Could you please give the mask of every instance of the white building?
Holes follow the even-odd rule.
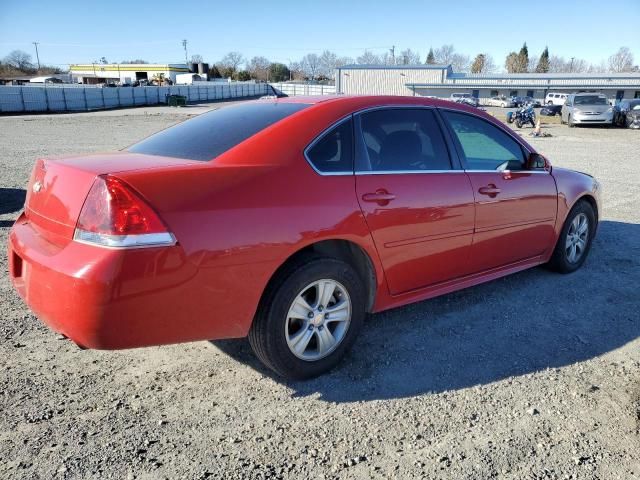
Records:
[[[485,74],[455,73],[449,65],[347,65],[336,69],[336,92],[348,94],[364,94],[449,97],[453,92],[466,92],[482,100],[498,95],[513,96],[529,96],[543,100],[548,92],[558,92],[569,93],[583,91],[595,91],[604,93],[611,99],[640,98],[640,73],[599,74],[557,73]]]
[[[70,66],[70,73],[74,83],[94,84],[114,82],[131,83],[137,80],[151,80],[157,75],[162,74],[164,78],[171,79],[174,83],[177,75],[183,73],[189,73],[189,69],[186,64],[95,64],[79,64]]]

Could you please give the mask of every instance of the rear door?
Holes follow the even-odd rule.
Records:
[[[522,146],[506,131],[478,116],[457,111],[442,110],[442,114],[449,126],[456,146],[472,185],[475,198],[476,211],[475,231],[471,253],[471,263],[477,272],[540,256],[547,250],[553,239],[557,208],[557,191],[555,181],[547,170],[525,170],[525,152]]]
[[[468,273],[467,269],[474,224],[474,199],[469,178],[458,165],[452,165],[448,147],[443,136],[440,121],[434,109],[389,107],[356,114],[356,189],[359,202],[371,232],[383,266],[390,291],[393,295],[449,280]]]

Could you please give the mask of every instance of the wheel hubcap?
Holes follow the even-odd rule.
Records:
[[[574,263],[578,262],[585,252],[587,244],[589,232],[589,225],[587,217],[584,213],[579,213],[572,221],[567,234],[565,245],[566,255],[569,262]]]
[[[323,279],[311,283],[300,292],[291,304],[285,324],[285,337],[290,351],[297,357],[306,361],[314,361],[324,358],[335,350],[344,339],[348,330],[351,318],[351,300],[345,287],[337,281],[329,279]]]

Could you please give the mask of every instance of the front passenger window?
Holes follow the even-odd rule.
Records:
[[[443,115],[448,121],[463,153],[467,170],[521,170],[525,168],[525,160],[523,151],[519,144],[509,135],[490,123],[475,116],[444,110]]]

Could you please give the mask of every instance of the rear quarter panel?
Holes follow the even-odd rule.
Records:
[[[177,169],[129,172],[118,175],[144,196],[159,213],[177,239],[187,261],[196,268],[196,273],[190,281],[189,302],[196,302],[200,316],[189,321],[207,322],[219,338],[223,322],[228,323],[229,338],[247,335],[261,296],[272,275],[291,255],[308,245],[325,239],[344,239],[358,244],[371,257],[381,289],[384,277],[367,227],[356,199],[354,175],[322,176],[314,171],[303,156],[305,146],[330,124],[344,116],[345,112],[340,110],[322,109],[312,115],[307,115],[304,122],[296,121],[270,129],[235,147],[213,161]]]

